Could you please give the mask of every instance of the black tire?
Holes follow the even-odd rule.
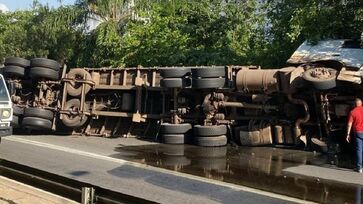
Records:
[[[41,118],[33,117],[24,117],[22,121],[22,127],[27,128],[25,129],[42,130],[48,130],[52,128],[52,122],[49,120]]]
[[[311,83],[316,89],[321,90],[325,90],[330,89],[336,87],[336,81],[337,73],[338,73],[335,69],[329,68],[314,68],[308,70],[303,73],[303,78],[307,81]],[[329,74],[327,74],[323,77],[319,78],[320,77],[314,77],[315,74],[318,73],[324,72]]]
[[[130,93],[123,93],[122,95],[122,99],[121,110],[124,111],[130,111],[134,110],[134,95]]]
[[[223,79],[226,75],[226,71],[224,67],[216,67],[214,68],[196,68],[192,69],[192,77],[195,78],[214,78],[223,77]]]
[[[192,79],[192,87],[195,88],[199,89],[210,88],[220,88],[224,87],[225,83],[225,78],[201,78],[197,79]]]
[[[72,115],[65,114],[63,115],[62,116],[62,120],[63,124],[69,127],[73,128],[80,127],[85,124],[88,118],[85,114],[82,118],[80,115],[76,115],[72,116]],[[76,109],[80,109],[80,100],[78,99],[72,99],[68,101],[67,101],[64,108],[65,110]],[[86,110],[86,112],[89,108],[87,104],[84,104],[84,110]]]
[[[12,76],[19,77],[23,77],[25,74],[25,68],[18,66],[12,65],[8,65],[3,68],[3,72],[4,76],[9,77],[14,77]]]
[[[29,76],[33,79],[40,79],[55,80],[59,80],[59,71],[54,70],[49,68],[41,67],[33,67],[30,69]]]
[[[54,113],[52,111],[40,108],[34,108],[30,107],[32,108],[25,108],[24,111],[24,117],[35,117],[45,119],[52,121],[54,117]]]
[[[183,77],[189,73],[191,72],[191,68],[183,67],[179,67],[181,68],[168,68],[160,69],[160,75],[164,78],[178,78]]]
[[[185,85],[183,79],[181,78],[163,78],[165,79],[161,79],[160,83],[162,87],[171,88],[181,88]]]
[[[32,60],[31,58],[30,65],[32,67],[41,67],[53,69],[53,70],[58,71],[61,67],[61,66],[57,61],[49,59],[43,58],[33,58]]]
[[[192,128],[191,124],[187,123],[177,124],[165,123],[163,123],[161,124],[160,133],[165,134],[183,134],[187,132]]]
[[[12,119],[11,123],[10,123],[13,128],[19,128],[20,126],[20,124],[19,117],[15,115],[13,115],[13,119]]]
[[[17,57],[8,57],[10,58],[6,58],[4,64],[6,66],[10,65],[19,66],[25,68],[30,66],[30,61],[26,59]]]
[[[227,129],[226,125],[217,125],[207,126],[195,125],[193,129],[194,135],[196,135],[202,137],[210,137],[224,135],[227,133]]]
[[[162,134],[161,137],[163,143],[168,144],[184,144],[184,134]]]
[[[209,147],[216,147],[225,146],[227,143],[227,137],[224,135],[220,135],[222,136],[210,137],[195,137],[195,141],[196,145],[200,146]]]
[[[71,69],[67,75],[68,78],[73,79],[82,79],[85,77],[86,80],[92,80],[90,73],[83,69],[79,68],[74,68],[76,69]],[[77,97],[81,95],[82,91],[82,83],[67,83],[67,93],[72,96]],[[92,87],[88,84],[85,84],[85,94],[89,92],[91,88]]]
[[[19,116],[24,114],[24,108],[13,105],[13,115]]]

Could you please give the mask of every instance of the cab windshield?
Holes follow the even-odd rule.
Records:
[[[8,101],[10,100],[9,97],[6,86],[4,79],[0,74],[0,101]]]

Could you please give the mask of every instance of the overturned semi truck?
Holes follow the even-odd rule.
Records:
[[[334,135],[341,134],[345,127],[346,119],[355,97],[362,97],[363,92],[362,81],[363,50],[359,40],[326,40],[314,45],[305,42],[295,52],[288,61],[288,66],[280,69],[262,69],[257,66],[147,67],[119,68],[68,68],[51,59],[37,58],[29,60],[11,57],[6,59],[2,70],[7,82],[14,107],[14,118],[12,124],[16,130],[35,130],[70,131],[75,134],[109,137],[128,137],[133,136],[153,138],[168,144],[179,144],[190,143],[202,146],[224,146],[229,141],[244,145],[271,145],[275,144],[294,145],[298,144],[310,145],[311,141],[322,144]]]

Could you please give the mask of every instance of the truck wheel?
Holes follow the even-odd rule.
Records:
[[[20,123],[19,122],[19,117],[15,115],[13,115],[13,119],[12,119],[11,123],[10,123],[13,128],[18,128]]]
[[[30,60],[30,63],[31,67],[43,67],[52,69],[56,71],[60,71],[59,70],[61,66],[57,61],[45,58],[34,58]]]
[[[183,134],[187,132],[192,128],[191,124],[187,123],[177,124],[166,123],[162,123],[161,126],[160,132],[163,134]]]
[[[17,57],[8,57],[10,58],[6,58],[4,64],[6,66],[10,65],[19,66],[25,68],[30,66],[30,61],[26,59]]]
[[[168,144],[184,144],[184,134],[163,134],[161,135],[162,141],[163,143]]]
[[[3,74],[7,77],[14,77],[12,76],[19,77],[23,77],[25,74],[25,68],[18,66],[12,65],[8,65],[3,68]]]
[[[13,115],[19,116],[24,114],[24,108],[23,108],[13,105]]]
[[[79,68],[74,68],[76,69],[71,69],[67,75],[68,78],[73,79],[81,79],[92,80],[90,73],[83,69]],[[82,89],[82,83],[78,83],[74,82],[72,83],[68,83],[67,86],[67,93],[72,96],[74,96],[76,97],[81,95]],[[85,94],[89,92],[90,91],[91,87],[89,84],[85,84]]]
[[[202,137],[210,137],[224,135],[227,133],[227,127],[224,125],[217,125],[207,126],[195,125],[193,129],[195,135]]]
[[[31,78],[36,79],[42,79],[55,80],[59,80],[59,71],[54,70],[49,68],[41,67],[31,67],[29,74]]]
[[[195,88],[199,89],[210,88],[222,88],[224,86],[225,82],[225,78],[200,78],[196,79],[192,79],[192,87]]]
[[[191,72],[191,68],[183,67],[179,68],[168,68],[160,69],[160,75],[164,78],[176,78],[183,77],[189,73]]]
[[[307,81],[311,83],[316,89],[321,90],[325,90],[330,89],[336,87],[336,82],[337,72],[335,69],[329,68],[315,68],[307,70],[303,74],[303,78]]]
[[[161,79],[160,83],[162,87],[171,88],[182,88],[184,84],[182,78],[163,78],[165,79]]]
[[[226,74],[225,72],[225,68],[223,67],[217,67],[213,68],[198,68],[192,69],[192,77],[195,78],[215,78],[222,77],[224,78]]]
[[[26,108],[24,111],[24,117],[36,117],[45,119],[50,120],[52,121],[54,117],[54,113],[52,111],[40,108]]]
[[[62,119],[63,124],[69,127],[75,128],[76,127],[80,127],[85,124],[88,118],[86,115],[82,115],[84,116],[82,117],[79,115],[75,115],[63,114]],[[65,110],[78,111],[80,108],[80,100],[78,99],[72,99],[68,101],[67,101],[64,108]],[[87,104],[84,104],[84,110],[88,110],[89,108]]]
[[[27,129],[41,130],[45,129],[48,130],[52,128],[52,122],[49,120],[41,118],[33,117],[24,117],[22,121],[22,126]]]
[[[225,146],[227,143],[227,137],[224,135],[219,135],[221,136],[211,137],[195,137],[195,143],[200,146],[209,147],[214,147]]]

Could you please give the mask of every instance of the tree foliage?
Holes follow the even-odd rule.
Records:
[[[196,1],[186,0],[159,0],[155,1],[147,0],[77,0],[74,5],[64,6],[53,8],[35,2],[31,10],[0,13],[0,59],[10,56],[37,57],[48,57],[67,63],[71,66],[90,66],[94,67],[109,66],[138,66],[209,65],[248,64],[255,64],[267,67],[276,67],[283,66],[287,59],[300,43],[307,40],[313,43],[321,39],[338,38],[352,38],[360,36],[363,29],[363,8],[362,1],[350,0],[258,0],[231,1],[201,0]],[[95,30],[88,31],[87,25],[90,19],[96,19],[100,23]]]

